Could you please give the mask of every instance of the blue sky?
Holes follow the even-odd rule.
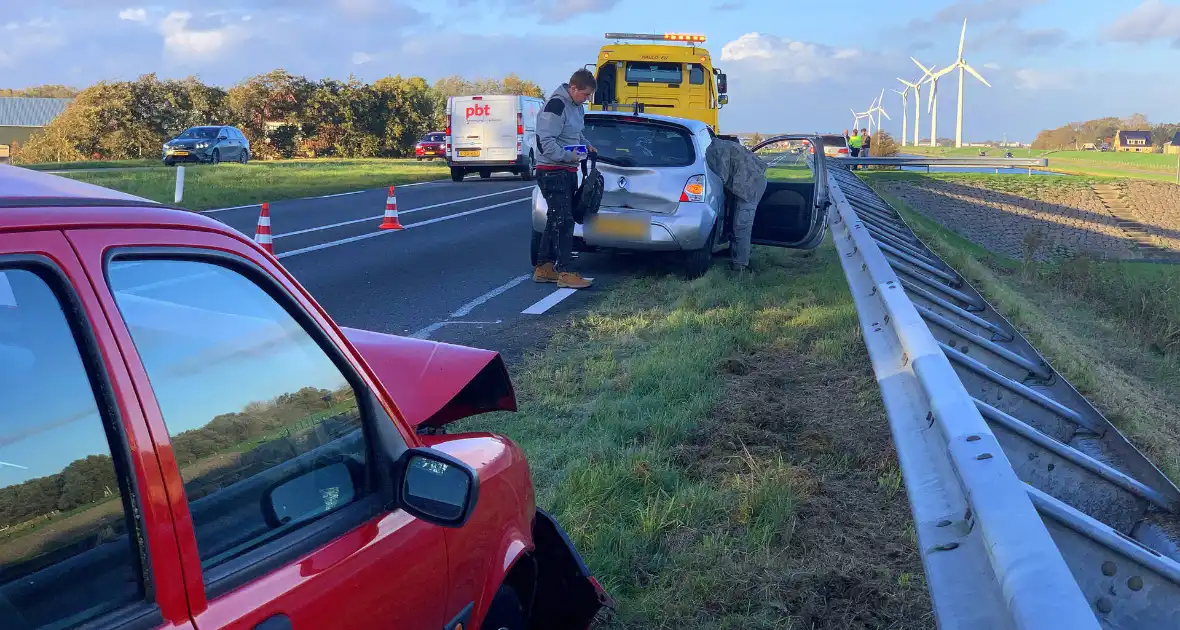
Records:
[[[196,75],[223,86],[276,67],[311,76],[376,78],[389,74],[496,76],[514,72],[543,84],[547,90],[594,57],[606,31],[703,33],[718,65],[730,75],[731,103],[721,115],[724,131],[786,131],[842,129],[851,125],[850,108],[864,109],[885,87],[886,128],[898,134],[902,118],[895,77],[914,79],[921,74],[908,58],[912,54],[925,64],[953,63],[963,17],[969,18],[965,59],[993,85],[990,90],[968,77],[965,98],[965,139],[1031,139],[1038,130],[1079,119],[1141,112],[1154,121],[1180,121],[1180,88],[1172,70],[1180,59],[1180,0],[932,0],[799,2],[795,0],[679,0],[673,3],[614,0],[367,0],[8,0],[0,20],[0,85],[11,88],[41,83],[87,84],[99,79],[123,79],[154,71],[163,76]],[[939,136],[953,136],[957,79],[953,74],[940,81]],[[928,134],[929,115],[923,110],[923,135]]]

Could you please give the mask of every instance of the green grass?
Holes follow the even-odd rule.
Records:
[[[613,628],[930,628],[928,599],[914,545],[904,493],[898,493],[896,462],[855,313],[834,248],[829,241],[811,254],[756,248],[753,274],[735,275],[717,268],[691,283],[675,277],[636,277],[612,288],[588,314],[559,329],[543,351],[527,358],[515,378],[522,411],[466,421],[461,428],[505,433],[528,453],[539,505],[555,513],[595,573],[621,605]]]
[[[958,148],[947,147],[910,146],[898,148],[903,153],[944,157],[962,157],[977,156],[980,150],[987,150],[989,157],[1001,156],[1010,149],[1015,157],[1047,157],[1049,170],[1067,174],[1106,177],[1116,177],[1175,182],[1178,156],[1159,153],[1141,153],[1086,151],[1046,151],[1042,150],[967,147]]]
[[[1180,265],[1094,260],[1082,256],[1050,265],[1010,259],[988,252],[888,195],[883,195],[904,217],[922,239],[969,280],[999,310],[1004,313],[1057,368],[1173,481],[1180,483],[1180,424],[1175,423],[1175,411],[1180,405]],[[872,175],[865,179],[874,185],[880,176]],[[1030,178],[1040,181],[1058,178]]]
[[[1101,167],[1113,169],[1157,170],[1167,173],[1175,173],[1178,156],[1160,153],[1107,152],[1091,151],[1058,151],[1047,154],[1051,165],[1055,163],[1086,163]]]
[[[321,159],[274,162],[255,162],[247,165],[227,164],[186,168],[183,207],[199,210],[350,191],[443,178],[448,174],[444,162],[419,162],[411,160],[336,160]],[[77,172],[66,175],[72,178],[166,203],[172,203],[174,193],[176,170],[171,168],[118,172]]]
[[[23,167],[34,170],[77,170],[119,168],[134,168],[153,167],[168,168],[158,159],[141,159],[137,160],[93,160],[69,162],[58,162],[31,164],[16,164]]]

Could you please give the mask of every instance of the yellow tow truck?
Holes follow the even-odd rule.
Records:
[[[728,103],[726,75],[713,66],[709,52],[700,46],[706,40],[703,35],[670,33],[658,34],[608,33],[604,36],[613,42],[602,47],[594,67],[598,86],[590,107],[591,111],[633,111],[699,120],[707,124],[719,135],[718,114],[721,107]]]

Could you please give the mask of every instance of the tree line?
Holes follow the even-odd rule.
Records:
[[[318,439],[326,441],[356,427],[355,397],[349,387],[334,391],[307,387],[295,392],[284,394],[270,401],[250,403],[242,411],[218,415],[204,426],[177,434],[170,439],[178,464],[182,469],[214,455],[256,440],[305,418],[324,424],[327,430]],[[56,511],[67,512],[120,494],[112,457],[108,455],[92,455],[71,462],[59,473],[0,488],[0,538],[8,528]],[[291,434],[285,433],[260,443],[245,452],[233,471],[213,470],[186,481],[189,501],[194,500],[232,481],[249,475],[292,456]],[[330,416],[333,409],[347,409],[340,417]],[[300,444],[300,453],[310,449],[306,444]]]
[[[116,160],[160,157],[162,144],[188,127],[199,125],[234,125],[250,140],[252,156],[259,159],[306,157],[404,157],[412,155],[413,146],[426,132],[443,128],[447,97],[474,94],[514,94],[542,96],[540,85],[513,75],[498,79],[467,80],[461,77],[447,77],[431,84],[421,77],[388,76],[367,84],[355,78],[311,80],[280,69],[249,78],[227,89],[203,83],[198,78],[162,79],[151,73],[132,81],[101,82],[77,92],[64,112],[27,142],[13,148],[13,162],[26,163],[96,159]],[[25,96],[72,95],[65,86],[44,86],[8,93]]]
[[[1074,121],[1054,129],[1047,129],[1039,132],[1032,145],[1032,149],[1045,150],[1079,150],[1089,143],[1100,145],[1105,142],[1113,142],[1115,135],[1118,131],[1150,131],[1152,145],[1156,148],[1161,148],[1166,144],[1170,143],[1180,129],[1180,123],[1152,123],[1143,115],[1137,113],[1125,118],[1107,117],[1084,121]]]

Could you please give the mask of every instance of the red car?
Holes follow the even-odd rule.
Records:
[[[537,507],[523,451],[505,437],[485,433],[445,434],[443,425],[474,414],[517,407],[504,361],[494,352],[338,327],[280,263],[247,238],[209,218],[56,176],[0,164],[0,629],[46,628],[325,629],[587,628],[601,608],[613,606],[557,523]]]
[[[441,132],[430,132],[423,137],[414,147],[415,155],[418,160],[422,160],[428,158],[432,159],[436,157],[442,158],[446,158],[445,145],[445,133]]]

